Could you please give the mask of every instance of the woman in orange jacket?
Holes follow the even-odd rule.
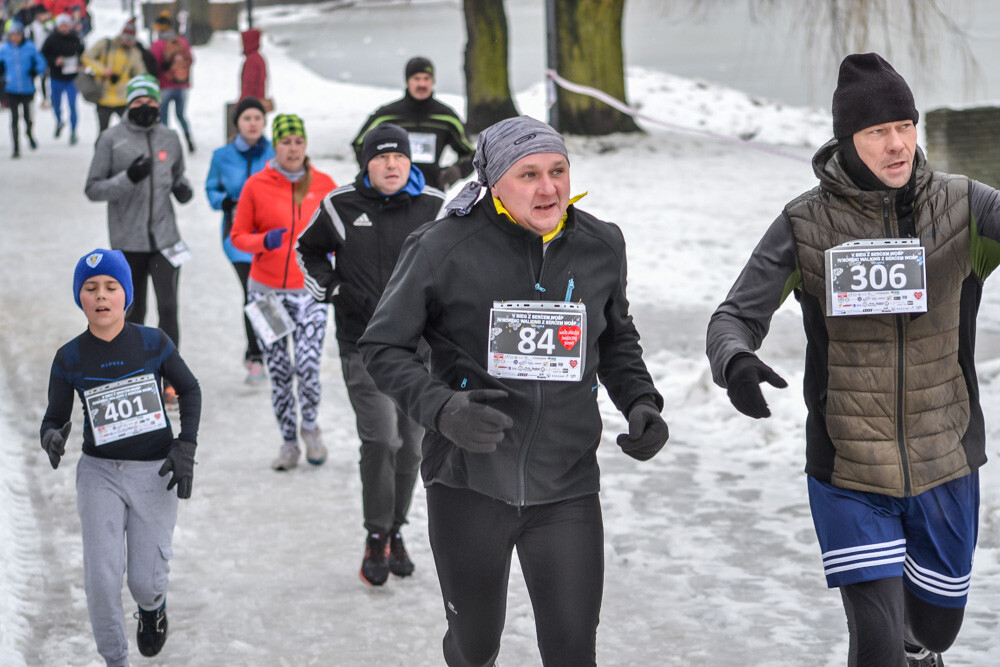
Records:
[[[327,305],[315,301],[305,288],[294,250],[296,239],[308,225],[325,195],[337,187],[332,178],[312,167],[306,154],[306,136],[304,124],[297,115],[279,114],[272,123],[272,138],[276,155],[265,167],[246,181],[238,203],[231,235],[232,244],[238,249],[253,254],[248,283],[248,303],[262,301],[270,306],[277,302],[287,313],[293,325],[290,332],[294,347],[294,357],[290,355],[287,337],[282,337],[268,344],[258,332],[270,379],[272,405],[284,440],[278,455],[271,465],[276,470],[283,471],[296,467],[300,455],[299,434],[305,445],[307,462],[321,465],[327,457],[317,420],[321,391],[319,368],[327,320]],[[301,423],[298,432],[293,376],[297,380],[298,408],[301,413]]]

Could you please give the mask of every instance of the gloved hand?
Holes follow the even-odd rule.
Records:
[[[59,429],[52,428],[48,430],[42,435],[41,442],[42,448],[47,452],[52,469],[57,469],[61,459],[65,452],[65,444],[72,426],[72,422],[68,421]]]
[[[113,85],[117,84],[120,79],[120,75],[116,73],[110,75],[109,79],[111,84]]]
[[[617,435],[617,443],[626,454],[640,461],[646,461],[653,457],[665,444],[669,436],[669,430],[658,409],[651,399],[643,398],[633,403],[628,414],[629,433]]]
[[[329,301],[345,315],[355,315],[365,313],[368,309],[368,297],[358,288],[346,282],[340,282],[329,291]]]
[[[138,183],[149,175],[151,171],[151,162],[148,156],[143,155],[136,158],[129,166],[126,172],[129,179],[132,183]]]
[[[504,437],[504,430],[514,426],[511,417],[496,409],[483,404],[487,401],[506,398],[508,394],[505,390],[482,389],[456,392],[444,405],[437,418],[437,431],[457,445],[473,453],[486,453],[493,452]]]
[[[461,178],[461,169],[456,165],[451,165],[441,170],[440,175],[441,184],[443,190],[446,190],[453,184]]]
[[[756,419],[769,417],[771,414],[760,388],[760,383],[765,381],[777,388],[784,388],[788,386],[786,381],[754,355],[750,354],[743,354],[735,357],[730,361],[726,373],[727,394],[733,406],[742,413]]]
[[[278,248],[282,245],[282,238],[287,229],[288,228],[281,228],[268,231],[265,235],[264,242],[265,249],[270,250]]]
[[[179,203],[184,204],[191,200],[193,196],[193,192],[191,188],[187,183],[182,181],[173,187],[172,193]]]
[[[234,210],[237,204],[237,200],[226,196],[221,203],[221,208],[224,212],[228,213]]]
[[[168,491],[177,486],[177,496],[181,499],[187,499],[191,497],[196,444],[188,441],[175,439],[158,474],[162,477],[171,472],[173,473],[167,487]]]

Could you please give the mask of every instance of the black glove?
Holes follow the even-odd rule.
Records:
[[[448,188],[462,177],[460,168],[456,165],[452,165],[440,171],[440,179],[443,191],[448,189]]]
[[[113,73],[109,78],[110,83],[113,85],[117,84],[120,79],[120,75],[116,73]]]
[[[47,452],[52,469],[57,469],[61,459],[65,452],[65,444],[72,426],[72,422],[68,421],[59,429],[52,428],[48,430],[42,435],[41,442],[42,448]]]
[[[457,392],[444,404],[437,418],[437,431],[457,445],[473,453],[486,453],[493,452],[504,437],[504,430],[513,427],[513,420],[501,411],[482,404],[487,401],[506,398],[509,394],[503,390],[478,389]]]
[[[126,172],[129,179],[132,183],[138,183],[149,175],[151,171],[151,162],[148,156],[143,155],[136,158],[129,166]]]
[[[173,473],[167,487],[168,491],[177,486],[177,496],[181,499],[190,498],[192,490],[193,470],[195,463],[194,457],[197,444],[175,438],[159,472],[159,476],[166,476],[169,472]]]
[[[341,282],[336,285],[329,291],[328,300],[345,315],[357,315],[366,313],[369,309],[369,299],[360,289],[346,282]]]
[[[221,209],[226,213],[232,212],[236,208],[237,200],[226,196],[221,203]]]
[[[628,417],[629,430],[627,434],[620,434],[617,438],[617,443],[626,454],[640,461],[646,461],[653,457],[665,444],[669,436],[669,430],[658,409],[651,399],[644,398],[636,401],[629,410]]]
[[[191,188],[187,183],[182,181],[174,186],[172,190],[172,193],[179,203],[184,204],[191,200],[193,196],[193,192]]]
[[[759,384],[765,381],[777,388],[784,388],[788,386],[786,381],[754,355],[750,354],[744,354],[735,357],[729,363],[726,372],[727,393],[733,406],[742,413],[756,419],[765,418],[771,415]]]

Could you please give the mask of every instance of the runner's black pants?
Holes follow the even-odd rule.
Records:
[[[497,658],[505,618],[508,581],[513,549],[517,552],[534,613],[538,644],[544,666],[582,667],[596,664],[596,635],[603,592],[604,560],[604,533],[599,495],[593,494],[560,502],[519,508],[469,490],[434,484],[427,488],[429,536],[442,592],[448,626],[444,639],[444,658],[450,667],[492,666]]]
[[[132,305],[125,318],[131,323],[144,324],[147,307],[147,283],[151,277],[155,293],[158,313],[158,327],[164,331],[179,349],[178,295],[179,267],[175,267],[159,252],[131,252],[125,251],[124,255],[131,269],[134,293]]]

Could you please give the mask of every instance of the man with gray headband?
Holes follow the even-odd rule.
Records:
[[[646,369],[625,292],[627,273],[622,231],[574,207],[570,198],[569,159],[561,136],[544,123],[524,116],[505,120],[481,132],[474,162],[478,177],[448,205],[449,215],[411,234],[359,346],[367,368],[377,386],[426,429],[421,470],[426,488],[430,539],[449,624],[444,640],[445,661],[452,666],[493,665],[498,655],[505,614],[510,557],[515,545],[535,612],[537,638],[543,665],[596,665],[596,634],[603,590],[603,531],[596,450],[602,439],[597,392],[602,383],[617,408],[628,417],[629,429],[616,440],[626,454],[643,461],[655,455],[667,440],[669,429],[659,414],[663,403]],[[431,347],[431,371],[426,370],[416,349],[423,338]],[[485,187],[490,195],[477,200]]]

